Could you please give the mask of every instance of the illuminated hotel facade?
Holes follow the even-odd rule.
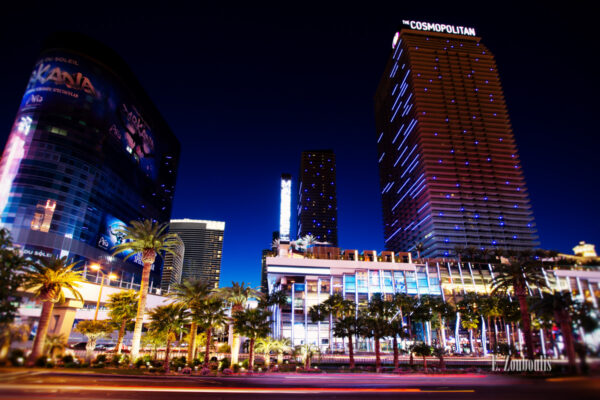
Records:
[[[314,324],[309,315],[310,308],[324,301],[333,294],[339,294],[363,308],[377,292],[387,297],[397,292],[417,297],[424,295],[440,296],[444,301],[455,304],[468,292],[490,294],[494,276],[494,264],[483,262],[459,262],[447,259],[422,259],[417,262],[413,261],[410,253],[403,253],[349,250],[328,247],[314,248],[313,252],[303,254],[290,250],[289,245],[280,245],[278,256],[266,257],[268,292],[272,293],[280,290],[287,294],[289,302],[282,307],[274,307],[273,335],[290,339],[292,346],[307,344],[317,345],[322,351],[339,351],[344,349],[344,341],[332,335],[333,321],[329,319]],[[597,310],[600,299],[600,271],[580,268],[548,261],[544,263],[543,271],[548,287],[558,291],[569,291],[576,300],[590,302]],[[449,334],[443,339],[447,346],[459,351],[464,350],[468,342],[468,331],[462,328],[459,315],[448,322]],[[429,325],[415,325],[417,337],[430,343],[434,340],[439,340]],[[511,339],[514,335],[512,326],[497,326],[500,337]],[[357,350],[372,350],[372,343],[361,339],[355,343]],[[382,350],[391,351],[391,338],[383,338]],[[539,296],[539,289],[530,286],[532,296]],[[482,318],[481,329],[490,329]],[[514,343],[519,347],[522,343]]]
[[[496,248],[519,250],[532,249],[538,245],[535,224],[494,56],[483,44],[473,28],[409,21],[403,21],[404,27],[394,36],[392,53],[375,96],[376,130],[386,250],[414,252],[417,243],[423,243],[422,257],[454,257],[457,248],[471,247],[492,250]]]
[[[16,244],[29,256],[66,256],[79,262],[83,269],[89,263],[100,263],[106,273],[113,272],[118,276],[118,284],[133,284],[141,281],[141,256],[125,262],[122,256],[111,257],[111,247],[123,240],[117,229],[132,220],[151,219],[161,222],[169,222],[174,193],[180,147],[178,141],[124,61],[111,50],[87,37],[75,34],[59,34],[47,40],[31,76],[0,162],[0,226],[8,228]],[[162,261],[158,258],[151,272],[151,286],[159,287]]]
[[[335,157],[333,150],[302,151],[298,187],[297,236],[300,238],[310,234],[319,242],[326,242],[334,246],[338,245],[337,224],[337,207],[336,184]]]

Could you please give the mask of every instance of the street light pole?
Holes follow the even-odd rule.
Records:
[[[106,275],[101,269],[100,265],[98,264],[93,264],[89,266],[91,267],[89,268],[97,272],[102,275],[101,276],[101,283],[98,297],[95,311],[94,320],[95,321],[97,321],[97,318],[101,299],[104,282],[105,278],[108,277],[109,281],[116,278],[116,275],[115,275],[111,273],[106,276]]]

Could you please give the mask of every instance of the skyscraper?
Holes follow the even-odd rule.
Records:
[[[194,219],[172,219],[170,225],[170,232],[177,233],[182,240],[185,246],[185,251],[183,261],[182,281],[188,279],[199,279],[210,283],[211,286],[217,288],[219,283],[225,222],[204,220],[195,220]]]
[[[336,190],[335,157],[333,150],[302,151],[300,166],[298,196],[298,238],[311,233],[318,241],[327,242],[334,246],[338,245],[337,226],[337,205]]]
[[[474,247],[478,249],[532,249],[538,244],[534,220],[494,56],[483,44],[473,28],[403,20],[404,27],[393,38],[393,50],[375,96],[376,130],[383,212],[385,245],[387,249],[397,251],[415,250],[417,243],[423,243],[422,256],[452,256],[460,247]]]
[[[124,239],[117,229],[132,220],[149,219],[167,223],[170,219],[180,148],[179,142],[127,65],[115,52],[100,43],[80,34],[55,34],[46,40],[28,83],[0,163],[0,226],[8,228],[15,242],[20,245],[25,255],[40,256],[66,256],[80,262],[81,268],[87,263],[100,263],[105,271],[115,272],[124,282],[140,282],[142,267],[141,255],[124,262],[123,256],[111,257],[111,247]],[[151,273],[151,284],[159,286],[162,260],[157,258]]]
[[[164,261],[160,286],[162,291],[167,292],[176,285],[181,283],[183,268],[183,262],[185,254],[185,245],[181,239],[182,238],[177,238],[177,245],[172,249],[174,253],[166,252],[164,256]]]

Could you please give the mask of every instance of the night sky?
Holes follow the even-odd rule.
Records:
[[[530,195],[542,247],[567,252],[582,239],[600,246],[600,219],[598,173],[599,130],[597,121],[598,109],[597,38],[590,9],[550,9],[547,2],[527,6],[523,3],[491,2],[497,9],[482,8],[487,2],[473,3],[395,2],[391,5],[369,2],[312,5],[306,2],[280,3],[274,7],[216,2],[203,6],[174,1],[164,2],[170,8],[152,8],[149,2],[133,3],[87,2],[49,2],[3,5],[0,33],[0,143],[5,143],[44,36],[55,30],[77,31],[90,35],[115,49],[129,64],[183,145],[172,217],[221,220],[226,222],[221,280],[222,287],[234,280],[259,285],[261,250],[269,246],[272,232],[278,228],[280,174],[287,171],[297,177],[301,150],[331,148],[336,151],[339,235],[341,248],[384,250],[374,127],[373,96],[391,50],[392,39],[403,18],[474,27],[496,57]]]

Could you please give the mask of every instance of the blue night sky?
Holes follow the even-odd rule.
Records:
[[[222,287],[234,280],[259,285],[261,250],[270,244],[272,231],[278,230],[279,178],[284,171],[297,176],[302,149],[333,148],[337,157],[338,224],[340,247],[383,250],[383,238],[372,99],[391,50],[391,41],[403,18],[475,27],[482,40],[496,56],[538,228],[542,247],[568,252],[580,239],[600,245],[597,166],[598,126],[596,122],[598,77],[591,58],[597,36],[589,9],[549,9],[547,3],[513,6],[506,2],[497,10],[482,9],[483,2],[461,6],[454,3],[437,6],[429,1],[424,9],[394,1],[393,6],[373,3],[310,6],[303,2],[279,7],[198,5],[170,2],[171,8],[152,8],[146,2],[136,5],[102,2],[103,8],[84,9],[81,2],[31,3],[3,11],[5,21],[0,26],[0,44],[3,54],[0,66],[0,144],[5,142],[44,36],[56,29],[83,32],[111,46],[127,61],[183,145],[173,214],[174,218],[212,219],[226,221],[221,282]]]

